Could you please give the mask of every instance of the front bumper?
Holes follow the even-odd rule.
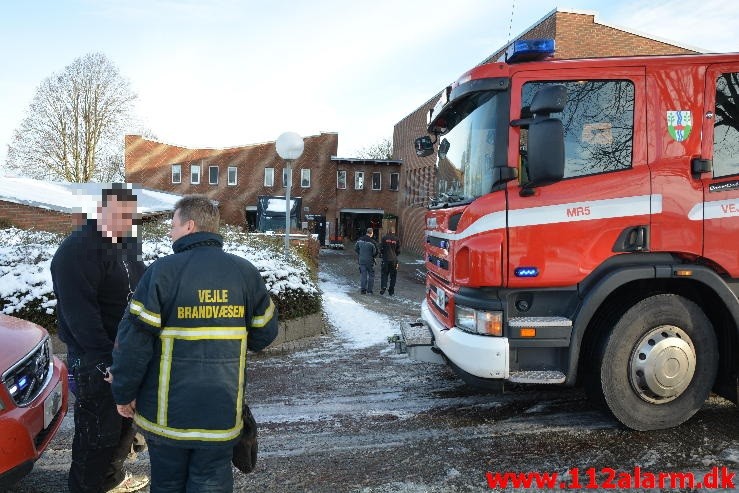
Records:
[[[0,478],[4,484],[30,471],[30,464],[37,460],[59,430],[67,410],[68,399],[67,376],[67,369],[65,364],[54,355],[53,360],[53,372],[50,380],[45,389],[28,405],[21,407],[11,406],[0,414],[0,450],[4,451],[0,456]]]
[[[425,299],[421,306],[421,318],[431,331],[435,344],[453,364],[469,374],[486,379],[509,379],[509,346],[508,339],[504,337],[495,337],[471,334],[455,327],[450,329],[442,325],[435,317],[431,311]]]

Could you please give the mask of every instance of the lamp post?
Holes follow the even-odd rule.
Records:
[[[290,215],[291,209],[290,198],[292,182],[292,163],[301,156],[304,149],[304,141],[296,132],[285,132],[279,136],[276,142],[276,150],[279,156],[285,161],[286,177],[286,189],[285,200],[286,204],[285,219],[285,235],[284,254],[286,258],[289,256],[289,243],[290,225],[291,219]]]

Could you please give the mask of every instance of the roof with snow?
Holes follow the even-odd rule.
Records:
[[[0,200],[64,213],[84,213],[91,217],[96,214],[97,207],[103,188],[110,188],[110,183],[77,183],[44,181],[21,177],[0,177]],[[128,187],[134,190],[137,196],[137,209],[140,214],[146,216],[173,211],[175,203],[182,197],[181,195],[144,188],[128,183]]]

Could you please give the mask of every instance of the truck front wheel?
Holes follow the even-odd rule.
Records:
[[[668,428],[683,423],[699,410],[707,398],[715,380],[718,363],[717,341],[711,322],[695,303],[679,295],[663,294],[644,299],[626,311],[602,340],[593,365],[598,374],[593,376],[596,389],[614,416],[626,426],[641,431]]]

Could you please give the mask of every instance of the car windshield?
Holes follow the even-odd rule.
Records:
[[[459,121],[450,131],[440,138],[437,160],[437,194],[449,201],[460,201],[479,197],[490,192],[493,185],[493,173],[496,139],[496,117],[498,110],[499,92],[491,91],[483,91],[472,95],[463,102],[456,113]]]

